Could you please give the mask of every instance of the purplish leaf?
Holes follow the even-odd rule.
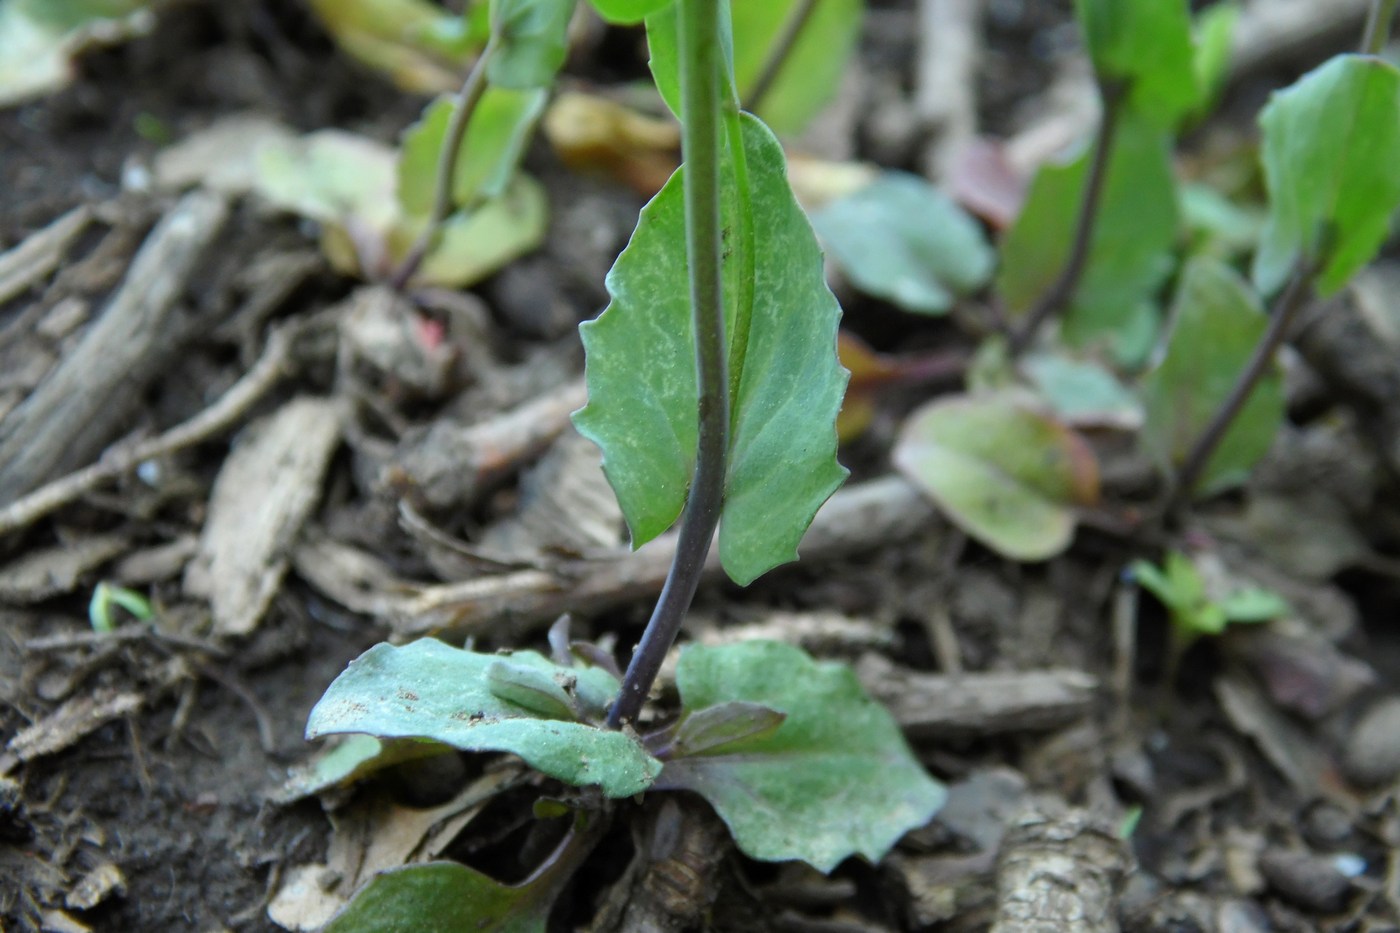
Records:
[[[796,556],[796,547],[817,509],[843,481],[846,471],[835,462],[835,420],[847,378],[834,353],[840,309],[826,285],[817,242],[785,179],[783,148],[761,122],[745,114],[742,133],[751,199],[752,229],[758,232],[753,282],[739,282],[739,261],[724,262],[726,321],[730,334],[741,294],[751,289],[753,304],[742,382],[733,400],[730,462],[720,523],[720,559],[731,578],[742,584]],[[597,320],[581,327],[587,355],[588,405],[574,416],[578,429],[603,450],[605,471],[627,519],[635,548],[666,530],[678,518],[688,494],[696,455],[698,397],[685,246],[681,169],[643,210],[636,232],[606,279],[613,302]],[[732,160],[723,169],[723,224],[732,237],[741,227]]]
[[[1263,294],[1274,293],[1300,263],[1313,271],[1316,291],[1324,297],[1335,292],[1375,255],[1385,238],[1390,219],[1400,203],[1400,69],[1375,57],[1340,54],[1273,96],[1261,114],[1262,157],[1270,209],[1259,252],[1255,256],[1252,279]]]
[[[1237,381],[1269,323],[1255,293],[1242,278],[1218,260],[1198,256],[1186,266],[1173,304],[1165,357],[1144,379],[1146,414],[1143,445],[1166,471],[1180,466]],[[1204,468],[1196,492],[1205,496],[1244,481],[1250,468],[1267,452],[1284,417],[1284,400],[1281,378],[1275,370],[1261,379]]]
[[[553,898],[539,885],[506,886],[465,865],[455,862],[428,862],[389,870],[374,876],[324,929],[325,933],[409,933],[461,933],[466,930],[481,933],[544,933]]]
[[[503,658],[454,648],[434,639],[423,639],[404,646],[377,645],[358,658],[334,681],[310,714],[306,738],[342,733],[363,733],[383,738],[425,738],[468,751],[496,751],[514,753],[538,771],[577,786],[598,785],[608,796],[627,797],[650,786],[661,766],[636,740],[622,733],[574,721],[541,718],[538,706],[526,706],[497,693],[507,673],[499,670],[493,682],[490,669]],[[532,651],[509,654],[509,664],[526,666],[551,676],[566,694],[615,695],[618,685],[613,676],[597,668],[561,668]]]
[[[1159,126],[1169,127],[1199,103],[1201,96],[1195,66],[1189,6],[1185,0],[1076,0],[1075,7],[1091,60],[1101,82],[1121,85],[1127,93],[1127,105]]]
[[[1062,324],[1062,336],[1073,346],[1108,341],[1120,363],[1139,363],[1154,342],[1155,322],[1150,309],[1144,322],[1144,305],[1171,272],[1177,231],[1177,201],[1166,134],[1130,114],[1124,114],[1114,140],[1086,264]],[[1091,156],[1086,150],[1069,163],[1043,165],[1034,179],[1023,210],[1003,240],[996,287],[1012,315],[1024,314],[1057,279],[1069,255],[1075,222]]]
[[[1094,503],[1098,494],[1098,467],[1091,448],[1079,435],[1014,393],[1000,393],[938,400],[916,411],[903,426],[893,453],[895,466],[939,505],[944,513],[969,535],[1006,556],[1023,561],[1043,560],[1065,550],[1073,535],[1076,507]]]
[[[852,854],[878,861],[904,833],[927,822],[942,805],[947,792],[920,767],[889,712],[868,697],[848,665],[816,662],[797,647],[764,640],[718,647],[689,646],[681,651],[676,681],[686,710],[698,710],[738,700],[758,704],[788,714],[777,730],[754,734],[708,754],[667,761],[656,787],[692,790],[705,798],[727,824],[739,848],[753,858],[776,861],[802,859],[825,873]]]
[[[995,265],[995,255],[978,224],[942,192],[916,176],[888,171],[860,190],[827,204],[813,214],[811,220],[822,241],[849,278],[859,288],[915,313],[940,314],[950,309],[955,298],[977,290],[988,282]]]

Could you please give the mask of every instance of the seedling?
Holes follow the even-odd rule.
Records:
[[[526,883],[508,887],[458,864],[418,864],[379,876],[330,924],[331,931],[378,929],[391,917],[493,930],[541,930],[561,885],[594,846],[623,799],[648,790],[691,790],[708,799],[745,853],[763,860],[803,859],[824,872],[852,854],[878,860],[905,831],[929,820],[945,793],[917,764],[890,715],[866,696],[848,667],[814,661],[794,647],[767,642],[682,650],[677,667],[680,714],[643,733],[639,714],[689,606],[716,533],[722,567],[741,585],[793,557],[813,514],[846,477],[836,460],[835,420],[847,378],[835,355],[839,307],[825,284],[820,249],[786,181],[784,151],[762,120],[742,111],[728,4],[707,0],[593,0],[604,17],[645,22],[657,85],[682,122],[684,165],[643,210],[635,235],[607,278],[613,302],[597,320],[583,327],[590,403],[574,416],[579,430],[602,448],[605,468],[637,547],[681,521],[676,557],[651,620],[622,678],[561,648],[552,660],[528,651],[491,656],[430,640],[372,648],[335,681],[310,716],[308,737],[342,732],[434,742],[465,750],[510,752],[549,778],[596,790],[597,805],[576,804],[572,832]],[[492,3],[491,22],[518,59],[559,63],[572,0],[501,0]],[[832,22],[799,3],[771,5],[801,22]],[[785,65],[772,65],[762,99],[777,105]],[[491,86],[499,58],[477,68]],[[786,37],[787,49],[802,49],[802,38]],[[832,3],[831,10],[859,10],[853,3]]]
[[[89,605],[88,613],[91,626],[95,632],[110,632],[115,630],[117,623],[114,617],[114,610],[119,608],[138,621],[148,621],[153,618],[154,612],[148,600],[133,590],[100,581],[94,589]]]
[[[1287,601],[1272,591],[1252,585],[1237,585],[1226,579],[1208,580],[1193,560],[1178,550],[1167,551],[1161,568],[1143,560],[1134,561],[1127,569],[1127,575],[1155,596],[1168,611],[1173,637],[1169,644],[1164,684],[1174,683],[1184,653],[1202,637],[1221,635],[1229,625],[1267,622],[1285,615],[1290,610]]]

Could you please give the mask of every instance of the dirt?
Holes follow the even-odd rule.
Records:
[[[395,768],[358,791],[280,800],[289,771],[313,756],[301,733],[324,687],[367,646],[406,631],[401,611],[379,610],[374,572],[434,583],[517,568],[477,543],[530,504],[529,456],[464,509],[409,511],[378,480],[401,440],[436,425],[470,424],[556,388],[581,366],[573,324],[597,310],[602,272],[627,235],[641,196],[619,184],[573,177],[540,142],[528,161],[548,181],[559,219],[546,249],[429,317],[475,330],[499,380],[474,383],[468,359],[449,360],[438,383],[345,373],[335,323],[295,332],[287,377],[222,431],[124,474],[0,539],[0,769],[0,922],[4,929],[275,930],[267,906],[299,867],[327,861],[335,817],[343,828],[375,800],[415,813],[442,804],[491,765],[468,757]],[[689,871],[681,905],[714,930],[985,930],[1032,804],[1065,834],[1056,845],[1078,859],[1123,860],[1111,875],[1115,914],[1128,930],[1386,930],[1400,925],[1400,817],[1391,756],[1357,756],[1352,729],[1383,748],[1400,740],[1384,699],[1400,686],[1398,488],[1343,392],[1323,386],[1294,428],[1303,442],[1274,456],[1273,475],[1340,474],[1329,462],[1369,463],[1367,492],[1342,491],[1367,555],[1316,581],[1269,570],[1304,617],[1303,631],[1238,633],[1191,648],[1174,683],[1164,682],[1167,623],[1145,596],[1137,624],[1114,633],[1119,571],[1136,546],[1111,530],[1083,530],[1071,555],[1034,567],[1012,564],[931,519],[926,533],[775,572],[746,590],[715,582],[702,588],[690,635],[709,638],[742,625],[852,662],[873,651],[914,674],[1074,670],[1094,677],[1091,699],[1062,711],[1016,710],[980,730],[941,720],[914,745],[933,773],[954,787],[954,804],[879,868],[850,861],[827,878],[800,867],[759,865],[732,855]],[[0,253],[84,204],[97,213],[54,272],[0,308],[0,424],[77,342],[175,196],[144,191],[143,174],[162,147],[232,113],[256,111],[305,130],[337,125],[391,141],[421,105],[341,56],[302,5],[288,0],[228,4],[191,0],[161,12],[154,34],[86,55],[71,88],[0,114]],[[73,436],[93,452],[58,472],[78,468],[124,437],[152,437],[203,410],[255,365],[269,325],[309,320],[354,294],[355,283],[328,268],[302,225],[237,204],[175,301],[166,362],[110,405],[111,422]],[[187,592],[194,541],[213,511],[215,480],[243,426],[303,395],[336,397],[353,425],[316,479],[308,520],[268,552],[280,580],[251,633],[219,634],[207,599]],[[1075,50],[1065,4],[994,3],[981,104],[986,127],[1010,133],[1021,103]],[[615,929],[629,896],[637,833],[619,820],[555,912],[557,929]],[[505,879],[522,877],[548,841],[530,836],[527,794],[505,797],[444,850]],[[950,324],[911,320],[886,306],[846,293],[848,324],[883,351],[971,346]],[[121,580],[154,598],[158,624],[124,623],[113,640],[91,634],[86,601],[100,580]],[[912,3],[876,3],[863,69],[908,86],[913,52],[887,54],[910,29]],[[861,481],[885,474],[890,433],[923,390],[888,395],[872,430],[842,454]],[[645,620],[648,600],[626,595],[578,616],[576,633],[631,644]],[[611,35],[576,70],[597,77],[640,74],[635,36]],[[477,635],[485,646],[543,647],[539,621],[509,607]],[[713,818],[692,800],[683,806],[691,839],[713,839]],[[628,809],[638,827],[668,819],[655,801]],[[917,139],[868,140],[860,145],[908,156]],[[340,563],[349,547],[377,564]],[[38,560],[38,578],[17,573],[24,560]]]

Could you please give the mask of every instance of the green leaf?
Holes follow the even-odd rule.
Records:
[[[352,734],[335,746],[318,754],[314,760],[292,769],[284,783],[269,795],[274,803],[285,804],[339,786],[344,786],[393,765],[454,752],[451,747],[434,742],[411,739],[386,741],[364,734]]]
[[[1124,113],[1111,153],[1085,267],[1062,325],[1062,335],[1073,347],[1108,341],[1120,363],[1137,364],[1150,346],[1156,326],[1146,303],[1171,273],[1177,232],[1177,204],[1167,136],[1140,119]],[[1024,315],[1052,285],[1067,261],[1091,155],[1086,151],[1069,163],[1043,165],[1033,181],[1023,209],[1001,244],[1001,265],[995,285],[1011,315]]]
[[[1177,290],[1164,358],[1144,379],[1143,390],[1146,407],[1143,446],[1165,471],[1173,470],[1183,463],[1192,447],[1230,393],[1267,327],[1268,321],[1251,287],[1227,266],[1214,259],[1199,257],[1188,263]],[[1285,414],[1282,381],[1275,370],[1261,379],[1202,472],[1196,492],[1203,497],[1244,481],[1250,469],[1268,450]]]
[[[488,87],[475,108],[457,154],[452,189],[452,203],[456,206],[473,206],[477,201],[502,195],[515,174],[522,154],[546,102],[546,90],[519,91]],[[426,107],[421,118],[404,132],[397,168],[397,192],[404,214],[427,216],[432,209],[436,183],[437,165],[456,101],[450,96],[441,96]]]
[[[1195,112],[1200,115],[1214,107],[1223,91],[1228,77],[1235,30],[1241,11],[1236,2],[1221,2],[1204,9],[1195,17],[1195,40],[1194,69],[1201,96]]]
[[[817,242],[787,183],[782,147],[760,122],[746,114],[742,130],[751,199],[752,227],[762,237],[755,245],[752,316],[741,385],[732,405],[730,463],[720,527],[720,558],[730,577],[741,584],[796,556],[796,547],[817,509],[843,481],[846,471],[835,462],[835,419],[847,380],[834,352],[840,309],[826,285]],[[603,449],[605,472],[618,498],[637,548],[666,530],[678,518],[687,496],[696,454],[698,389],[696,382],[683,217],[682,168],[643,210],[638,228],[606,279],[613,302],[597,320],[580,327],[587,354],[588,405],[574,416],[579,431]],[[724,262],[725,321],[731,333],[737,304],[746,283],[738,281],[740,262]],[[731,161],[723,168],[723,224],[730,232],[740,228]]]
[[[978,224],[943,193],[915,175],[886,171],[870,184],[849,195],[830,202],[812,215],[812,223],[823,243],[854,284],[867,293],[887,299],[908,311],[939,315],[949,309],[956,297],[976,291],[987,283],[995,266],[995,255]]]
[[[601,17],[610,22],[620,24],[633,24],[641,22],[645,17],[673,5],[674,0],[589,0]]]
[[[577,0],[490,0],[497,45],[487,66],[487,78],[496,87],[520,90],[548,88],[565,60],[568,49],[568,29]]]
[[[772,734],[787,719],[786,714],[760,704],[742,701],[730,701],[688,713],[678,725],[668,758],[675,758],[712,753],[740,740],[765,737]]]
[[[1014,392],[940,399],[917,410],[904,424],[892,453],[895,466],[938,504],[951,520],[972,537],[1010,558],[1027,561],[1042,560],[1064,551],[1073,536],[1076,506],[1092,504],[1098,496],[1098,469],[1092,450],[1077,433],[1026,403]]]
[[[705,798],[727,824],[738,847],[750,857],[772,861],[802,859],[825,873],[852,854],[878,861],[906,831],[927,823],[942,805],[947,792],[919,766],[889,712],[868,697],[847,665],[815,662],[797,647],[764,640],[718,647],[688,646],[682,650],[677,670],[677,683],[685,709],[701,709],[735,701],[756,703],[788,714],[786,720],[771,734],[760,733],[727,746],[723,752],[667,761],[656,787],[692,790]]]
[[[834,95],[859,37],[864,0],[820,0],[809,16],[755,112],[778,134],[799,133]],[[745,0],[730,5],[732,46],[724,60],[732,62],[734,87],[739,98],[746,106],[785,26],[805,0]],[[675,115],[680,113],[679,64],[675,36],[675,7],[671,6],[647,18],[647,30],[653,76],[664,100]]]
[[[323,933],[485,933],[544,933],[553,898],[539,885],[507,886],[457,862],[429,862],[393,869],[375,875],[326,926]]]
[[[542,185],[531,177],[517,174],[500,197],[489,199],[468,213],[455,212],[444,224],[437,242],[424,261],[415,280],[450,287],[466,287],[482,280],[515,259],[536,249],[544,239],[548,224],[548,200]],[[396,262],[406,255],[421,228],[421,223],[406,223],[398,232],[392,248]]]
[[[599,785],[606,795],[625,798],[651,785],[661,765],[629,736],[577,722],[539,718],[538,711],[493,693],[490,667],[502,658],[458,649],[428,638],[403,646],[377,645],[358,658],[335,680],[309,716],[307,739],[338,733],[364,733],[383,738],[425,738],[468,751],[501,751],[517,755],[538,771],[576,786]],[[572,694],[616,694],[617,680],[598,668],[560,668],[533,651],[510,654],[510,663],[550,673]]]
[[[1140,426],[1143,419],[1142,406],[1133,394],[1108,370],[1094,361],[1077,359],[1062,354],[1041,352],[1027,355],[1020,364],[1028,379],[1057,415],[1072,425],[1109,426],[1128,429]]]
[[[1259,252],[1254,256],[1253,279],[1262,294],[1275,293],[1300,263],[1313,271],[1316,290],[1323,298],[1339,290],[1349,278],[1373,258],[1385,238],[1389,221],[1400,201],[1400,70],[1378,58],[1339,54],[1275,95],[1261,113],[1262,157],[1270,211]]]
[[[1278,594],[1265,588],[1247,587],[1231,594],[1220,600],[1219,606],[1230,623],[1254,623],[1271,621],[1287,614],[1291,610],[1288,601]]]
[[[1167,128],[1198,105],[1201,95],[1196,75],[1189,6],[1184,0],[1075,0],[1075,8],[1096,73],[1103,84],[1123,84],[1128,95],[1128,105],[1157,124]]]

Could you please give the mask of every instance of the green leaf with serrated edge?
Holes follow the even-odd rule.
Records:
[[[577,0],[490,0],[497,45],[487,65],[487,78],[493,86],[520,90],[549,88],[566,57],[568,49],[568,29]]]
[[[1386,236],[1389,221],[1400,203],[1400,69],[1378,58],[1340,54],[1273,96],[1260,115],[1263,166],[1269,197],[1269,215],[1253,268],[1253,279],[1262,294],[1277,291],[1300,263],[1314,270],[1316,292],[1325,297],[1335,292],[1373,258]]]
[[[758,231],[751,325],[741,385],[732,405],[730,460],[720,524],[720,558],[730,577],[741,584],[796,556],[796,547],[817,509],[843,481],[846,471],[836,463],[835,419],[847,379],[834,351],[840,308],[826,286],[817,242],[786,181],[783,150],[771,133],[756,119],[745,114],[742,131],[750,188],[753,229]],[[635,234],[606,280],[613,301],[597,320],[580,327],[587,354],[588,405],[574,416],[579,431],[603,449],[605,471],[627,519],[635,548],[666,530],[681,513],[692,476],[696,451],[698,399],[687,279],[681,169],[644,209]],[[731,231],[739,227],[731,166],[727,159],[723,171],[723,225]],[[724,263],[725,322],[731,331],[739,289],[737,262]]]
[[[1143,388],[1146,413],[1143,447],[1165,471],[1179,467],[1232,390],[1269,323],[1251,287],[1229,267],[1214,259],[1198,257],[1186,265],[1173,304],[1165,353],[1160,363],[1144,377]],[[1281,378],[1272,370],[1260,380],[1207,463],[1195,491],[1204,496],[1243,482],[1249,470],[1268,450],[1283,420],[1285,403]]]
[[[668,757],[673,758],[712,753],[741,740],[765,737],[772,734],[787,719],[786,714],[761,704],[742,701],[731,701],[688,713],[677,726]]]
[[[690,645],[681,650],[676,677],[683,705],[688,711],[735,701],[754,702],[788,714],[778,730],[735,742],[718,753],[667,761],[656,787],[691,790],[705,797],[727,825],[738,847],[750,857],[772,861],[802,859],[825,873],[852,854],[878,861],[904,833],[928,822],[944,802],[947,792],[920,767],[889,712],[869,698],[847,665],[816,662],[796,647],[770,641],[753,641],[718,647]]]
[[[1027,561],[1042,560],[1064,551],[1073,536],[1076,506],[1093,504],[1098,494],[1098,470],[1093,452],[1081,436],[1013,392],[942,399],[918,409],[904,424],[892,453],[895,467],[932,498],[955,524],[975,539],[1010,558]]]
[[[835,93],[860,33],[864,0],[822,0],[814,8],[755,112],[777,133],[799,133]],[[732,34],[732,46],[726,50],[725,60],[732,63],[734,85],[741,100],[747,102],[790,16],[804,0],[749,0],[728,6],[733,30],[726,26],[725,35]],[[675,40],[675,6],[646,18],[652,74],[665,103],[678,116],[680,108],[678,49]]]
[[[473,869],[456,862],[429,862],[396,868],[375,875],[324,928],[324,933],[537,933],[544,933],[553,898],[539,885],[508,886],[498,882]]]
[[[383,738],[425,738],[468,751],[495,751],[516,754],[538,771],[576,786],[598,785],[610,797],[625,797],[642,791],[652,783],[661,766],[636,741],[625,734],[575,722],[541,719],[534,711],[492,693],[487,670],[500,657],[456,649],[430,638],[403,646],[377,645],[352,663],[331,685],[308,718],[307,739],[329,734],[364,733]],[[590,681],[589,689],[598,691],[604,681],[615,695],[616,679],[596,668],[559,668],[534,652],[518,652],[509,656],[512,662]]]
[[[603,19],[609,22],[619,24],[637,24],[648,16],[673,5],[676,0],[590,0],[591,4]]]
[[[812,223],[827,250],[857,287],[909,311],[938,315],[950,309],[956,297],[976,291],[987,283],[995,267],[995,256],[979,224],[944,194],[919,177],[899,172],[884,172],[870,184],[849,195],[830,202],[812,214]]]
[[[1172,270],[1177,229],[1177,204],[1167,136],[1144,122],[1125,113],[1115,137],[1085,266],[1062,324],[1062,336],[1075,347],[1114,338],[1120,332],[1143,331],[1143,302],[1160,287]],[[1012,316],[1026,313],[1059,276],[1067,259],[1091,155],[1086,151],[1067,164],[1046,164],[1037,172],[1020,215],[1002,241],[1000,269],[994,285]],[[1137,338],[1126,349],[1140,348],[1151,341],[1150,330],[1146,339]],[[1115,352],[1121,362],[1134,363],[1127,352]]]
[[[543,90],[518,91],[492,87],[486,89],[474,110],[457,154],[452,187],[452,203],[456,206],[471,205],[480,199],[495,197],[504,192],[515,173],[534,126],[544,108],[547,92]],[[433,101],[403,136],[397,167],[397,194],[405,215],[428,215],[432,209],[436,183],[437,166],[454,108],[454,99],[444,96]]]
[[[1122,83],[1126,89],[1128,106],[1164,127],[1173,125],[1181,116],[1198,106],[1201,96],[1196,74],[1188,0],[1075,0],[1076,15],[1084,33],[1086,46],[1101,83]]]

